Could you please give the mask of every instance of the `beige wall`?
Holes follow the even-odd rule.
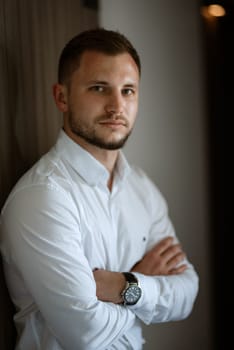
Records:
[[[54,141],[61,123],[59,115],[53,102],[51,86],[56,80],[57,61],[59,53],[66,41],[81,30],[97,25],[97,12],[81,5],[84,1],[74,0],[53,0],[49,1],[31,0],[0,0],[0,208],[12,186],[23,172],[43,153],[47,151]],[[14,331],[12,327],[12,309],[4,283],[2,270],[0,265],[0,350],[12,349]]]
[[[210,239],[209,204],[206,137],[206,116],[204,110],[202,43],[200,23],[199,2],[195,0],[117,0],[100,0],[101,7],[100,14],[100,24],[106,27],[116,29],[126,34],[136,46],[142,58],[142,73],[140,107],[136,127],[126,147],[125,151],[131,161],[143,167],[157,184],[167,199],[171,216],[178,234],[188,255],[198,271],[200,278],[200,292],[193,312],[189,318],[184,321],[145,327],[144,331],[146,339],[145,349],[150,350],[212,350],[212,304],[210,247],[212,246]]]

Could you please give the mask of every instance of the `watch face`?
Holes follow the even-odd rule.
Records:
[[[136,303],[139,299],[141,295],[141,289],[136,285],[132,286],[131,286],[125,291],[124,296],[125,303],[128,305],[132,305],[136,304]]]

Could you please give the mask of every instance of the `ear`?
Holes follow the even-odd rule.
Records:
[[[59,84],[58,83],[53,85],[53,94],[55,102],[59,110],[64,113],[67,112],[68,108],[68,101],[67,97],[68,93],[67,92],[67,88],[65,85]]]

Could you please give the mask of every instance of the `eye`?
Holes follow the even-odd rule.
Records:
[[[91,91],[100,92],[104,92],[105,88],[104,86],[100,85],[93,85],[95,86],[91,86],[90,89]]]
[[[132,88],[125,88],[122,90],[122,94],[128,96],[128,95],[132,95],[135,94],[135,90]]]

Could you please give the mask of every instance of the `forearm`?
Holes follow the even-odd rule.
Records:
[[[187,317],[191,313],[198,291],[198,276],[192,267],[188,267],[185,272],[181,274],[165,276],[147,276],[137,273],[135,273],[138,279],[142,289],[142,297],[136,305],[130,307],[131,310],[146,324],[170,321],[181,320]]]
[[[142,296],[136,305],[129,307],[145,323],[170,321],[184,318],[191,312],[198,289],[198,278],[196,273],[191,264],[185,259],[185,255],[180,244],[175,244],[170,237],[162,240],[149,251],[144,256],[141,261],[135,264],[131,270],[137,277],[142,290]],[[96,270],[94,275],[97,287],[97,296],[100,300],[118,303],[121,298],[121,293],[125,287],[123,274],[116,272],[112,272],[104,270]]]
[[[149,276],[164,275],[179,274],[183,272],[187,267],[186,263],[182,263],[184,259],[185,255],[180,245],[174,243],[172,237],[166,237],[158,243],[149,251],[143,256],[143,258],[132,267],[131,272],[137,272]],[[114,272],[102,269],[95,269],[93,273],[96,284],[96,294],[99,300],[118,304],[122,302],[121,293],[125,287],[126,283],[124,276],[121,272]]]
[[[182,273],[173,275],[153,276],[146,275],[136,272],[134,272],[139,282],[142,292],[142,296],[136,305],[122,308],[131,310],[139,318],[146,324],[170,321],[178,320],[186,318],[190,313],[192,311],[194,302],[198,291],[198,277],[192,266],[188,264],[188,268]],[[121,282],[114,292],[114,289],[107,288],[102,293],[97,290],[97,295],[99,298],[108,299],[115,303],[119,303],[121,292],[124,288],[124,284]],[[108,276],[110,285],[115,280],[120,282],[119,273],[100,270],[96,275],[96,279],[98,276]],[[102,287],[104,289],[103,284]]]
[[[123,274],[119,272],[114,272],[101,269],[97,269],[93,272],[96,284],[96,294],[98,299],[101,300],[105,302],[111,302],[117,304],[123,303],[122,302],[122,300],[121,293],[125,287],[126,281]]]

